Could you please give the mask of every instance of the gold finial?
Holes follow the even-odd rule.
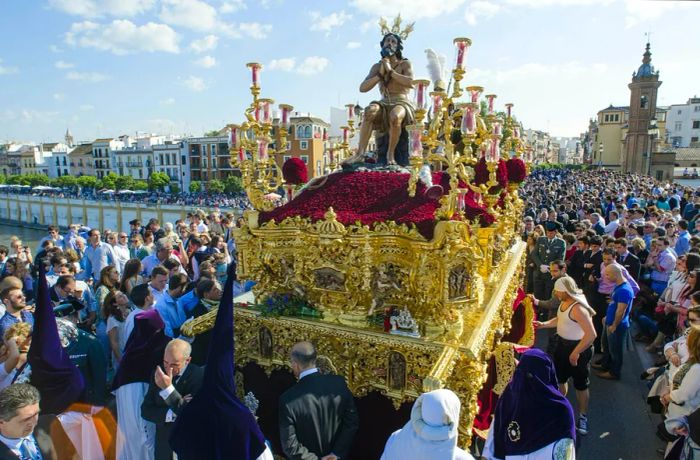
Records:
[[[400,13],[394,20],[392,25],[390,28],[385,18],[380,18],[379,24],[381,31],[382,35],[392,33],[400,37],[402,41],[407,39],[407,38],[414,29],[415,22],[410,23],[401,31],[401,23],[402,21]]]

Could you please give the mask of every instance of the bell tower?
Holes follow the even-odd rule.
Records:
[[[655,70],[651,63],[650,43],[647,43],[641,66],[633,74],[632,81],[628,86],[631,91],[628,124],[628,131],[624,140],[623,161],[623,171],[644,174],[648,174],[651,163],[651,155],[654,150],[654,140],[650,134],[650,129],[656,120],[657,95],[659,86],[663,83],[659,80],[659,72]]]
[[[64,138],[67,145],[72,148],[74,145],[74,140],[72,135],[69,129],[67,129],[66,133]]]

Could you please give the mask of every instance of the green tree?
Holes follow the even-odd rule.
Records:
[[[70,175],[65,175],[57,178],[52,181],[52,186],[57,187],[62,187],[66,188],[78,186],[78,178]]]
[[[166,173],[162,172],[155,172],[150,175],[148,181],[148,185],[151,190],[161,190],[167,185],[171,182],[169,177]]]
[[[105,176],[101,179],[100,183],[101,188],[106,189],[114,190],[116,186],[116,181],[119,177],[116,173],[112,172],[111,172]]]
[[[231,175],[226,178],[225,183],[225,193],[238,193],[243,191],[243,186],[241,178],[237,176]]]
[[[36,186],[41,186],[39,185],[45,186],[49,185],[50,181],[47,175],[43,174],[35,173],[28,173],[30,174],[23,175],[22,182],[23,185],[29,185],[33,187]]]
[[[200,192],[201,190],[201,182],[197,181],[193,181],[190,183],[189,190],[189,191],[193,193]]]
[[[135,180],[132,186],[132,190],[139,191],[144,190],[142,191],[148,190],[148,183],[144,180]]]
[[[98,187],[98,182],[99,182],[97,178],[93,176],[79,176],[77,179],[77,183],[80,187],[85,188],[91,188],[93,189]]]
[[[204,137],[218,137],[219,135],[219,130],[212,130],[204,133]]]
[[[7,183],[11,185],[22,185],[22,182],[23,176],[19,175],[10,175],[7,179]]]
[[[216,193],[220,193],[224,191],[225,190],[225,186],[223,182],[217,179],[211,179],[207,184],[207,191],[209,192]]]
[[[132,189],[135,181],[131,176],[122,175],[115,178],[115,190],[123,190]]]
[[[7,183],[7,179],[9,179],[4,174],[0,174],[0,184],[3,184]]]
[[[170,187],[170,192],[174,194],[176,194],[180,193],[180,189],[178,184],[171,184]]]

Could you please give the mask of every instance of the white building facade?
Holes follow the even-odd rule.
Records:
[[[190,183],[190,171],[188,161],[188,152],[185,146],[185,142],[179,141],[166,141],[164,144],[154,145],[153,149],[154,171],[166,173],[170,177],[171,185],[176,185],[180,191],[188,191]]]
[[[675,104],[670,106],[667,113],[666,127],[667,137],[666,141],[673,147],[691,147],[700,146],[700,97],[693,97],[688,100],[686,104]]]

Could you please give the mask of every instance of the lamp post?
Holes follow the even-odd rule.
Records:
[[[604,149],[604,145],[601,141],[601,143],[599,143],[599,153],[600,155],[598,159],[598,164],[599,168],[602,164],[602,161]]]
[[[659,131],[657,126],[657,122],[656,118],[652,118],[649,123],[648,130],[649,141],[647,148],[647,156],[646,174],[650,176],[651,174],[651,159],[653,148],[653,144],[654,140],[658,137]]]

